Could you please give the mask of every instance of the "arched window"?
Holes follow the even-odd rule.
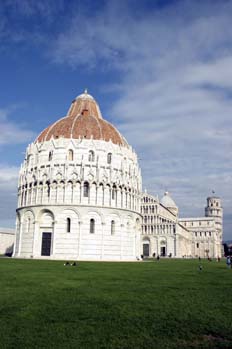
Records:
[[[49,154],[48,160],[51,161],[53,157],[53,151],[50,151]]]
[[[89,183],[88,182],[84,182],[84,186],[83,190],[84,188],[83,195],[85,197],[89,197]]]
[[[88,160],[91,162],[93,162],[95,158],[94,152],[91,150],[89,152],[89,156]]]
[[[112,160],[112,153],[108,153],[107,156],[107,164],[111,164]]]
[[[90,233],[93,234],[95,233],[95,220],[94,219],[90,219]]]
[[[111,235],[114,235],[115,233],[115,222],[113,219],[111,222]]]
[[[70,233],[71,231],[71,219],[69,218],[68,217],[66,222],[67,224],[67,233]]]
[[[116,198],[116,186],[114,185],[112,189],[112,200],[115,200]]]
[[[50,198],[50,194],[51,192],[50,187],[50,183],[48,180],[46,183],[47,188],[47,192],[48,198]]]
[[[73,161],[73,159],[74,153],[72,149],[69,149],[68,152],[68,159],[69,161]]]
[[[30,225],[31,221],[29,217],[28,219],[28,223],[27,230],[28,233],[30,230]]]

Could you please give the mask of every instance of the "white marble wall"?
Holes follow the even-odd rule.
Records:
[[[42,144],[33,144],[28,147],[26,158],[21,168],[20,172],[18,192],[18,207],[32,206],[39,204],[77,204],[123,208],[138,212],[140,209],[141,175],[135,152],[130,148],[121,147],[110,142],[91,140],[76,140],[59,139],[46,142]],[[85,181],[89,186],[90,195],[86,197],[83,196]],[[89,162],[89,155],[90,151],[94,152],[94,160]],[[112,162],[108,165],[107,156],[110,152],[112,155]],[[71,148],[73,152],[73,160],[69,160],[69,151]],[[52,151],[52,156],[49,161],[49,155]]]
[[[13,248],[15,237],[15,231],[12,229],[0,228],[0,255],[4,255],[7,253],[11,253],[13,252]]]
[[[32,144],[28,147],[25,160],[20,171],[18,193],[18,200],[15,256],[29,258],[41,258],[42,233],[46,232],[52,234],[51,258],[60,259],[115,260],[136,260],[140,253],[140,234],[141,220],[140,211],[141,175],[135,152],[129,147],[124,147],[100,140],[91,140],[83,139],[77,140],[60,138],[39,144]],[[90,233],[90,219],[95,221],[95,234]],[[71,219],[71,231],[67,232],[67,218]],[[112,234],[111,227],[112,221],[114,221],[114,231]],[[112,159],[108,164],[109,153]]]
[[[221,234],[222,236],[221,230],[218,230],[214,217],[200,217],[196,218],[183,218],[180,220],[182,225],[183,225],[191,232],[192,236],[192,256],[195,257],[207,258],[208,257],[214,258],[221,257],[221,243],[222,245]]]
[[[101,260],[135,260],[140,254],[140,234],[141,218],[139,214],[122,210],[107,208],[98,209],[86,206],[69,207],[65,206],[50,206],[41,208],[37,206],[29,209],[24,207],[18,211],[19,219],[21,223],[17,232],[15,254],[16,257],[34,258],[41,258],[42,232],[52,232],[52,239],[51,254],[50,258],[55,259]],[[95,229],[94,233],[90,233],[90,219],[94,219],[95,223]],[[67,218],[71,219],[71,227],[70,232],[67,231]],[[115,228],[112,232],[111,226],[113,220],[115,223]]]
[[[141,205],[142,223],[141,248],[141,254],[143,254],[143,244],[149,244],[149,255],[151,256],[155,253],[160,255],[162,246],[166,246],[166,255],[172,254],[175,257],[199,257],[206,258],[207,256],[216,258],[221,256],[222,230],[222,225],[218,224],[222,222],[222,211],[220,199],[208,198],[207,201],[209,207],[206,211],[209,217],[184,218],[180,219],[168,209],[159,203],[159,199],[148,194],[144,194]],[[210,217],[208,212],[214,205],[218,211],[216,212],[217,216],[213,218],[211,210],[210,212],[211,216]]]

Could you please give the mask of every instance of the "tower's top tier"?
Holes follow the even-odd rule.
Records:
[[[211,197],[207,197],[207,207],[220,208],[221,208],[221,199],[219,197],[215,196],[209,196]]]

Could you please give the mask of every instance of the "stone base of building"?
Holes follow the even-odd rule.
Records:
[[[118,261],[136,261],[140,254],[140,216],[137,212],[113,208],[94,208],[86,206],[51,206],[44,207],[38,206],[20,208],[17,212],[18,216],[16,234],[16,241],[14,253],[14,257],[24,258],[69,260]]]

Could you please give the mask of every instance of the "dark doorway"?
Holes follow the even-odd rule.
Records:
[[[145,257],[149,257],[149,244],[143,244],[143,256]]]
[[[166,247],[161,247],[161,256],[166,256]]]
[[[41,255],[44,256],[50,256],[51,248],[51,233],[43,232],[42,238],[42,242]]]

